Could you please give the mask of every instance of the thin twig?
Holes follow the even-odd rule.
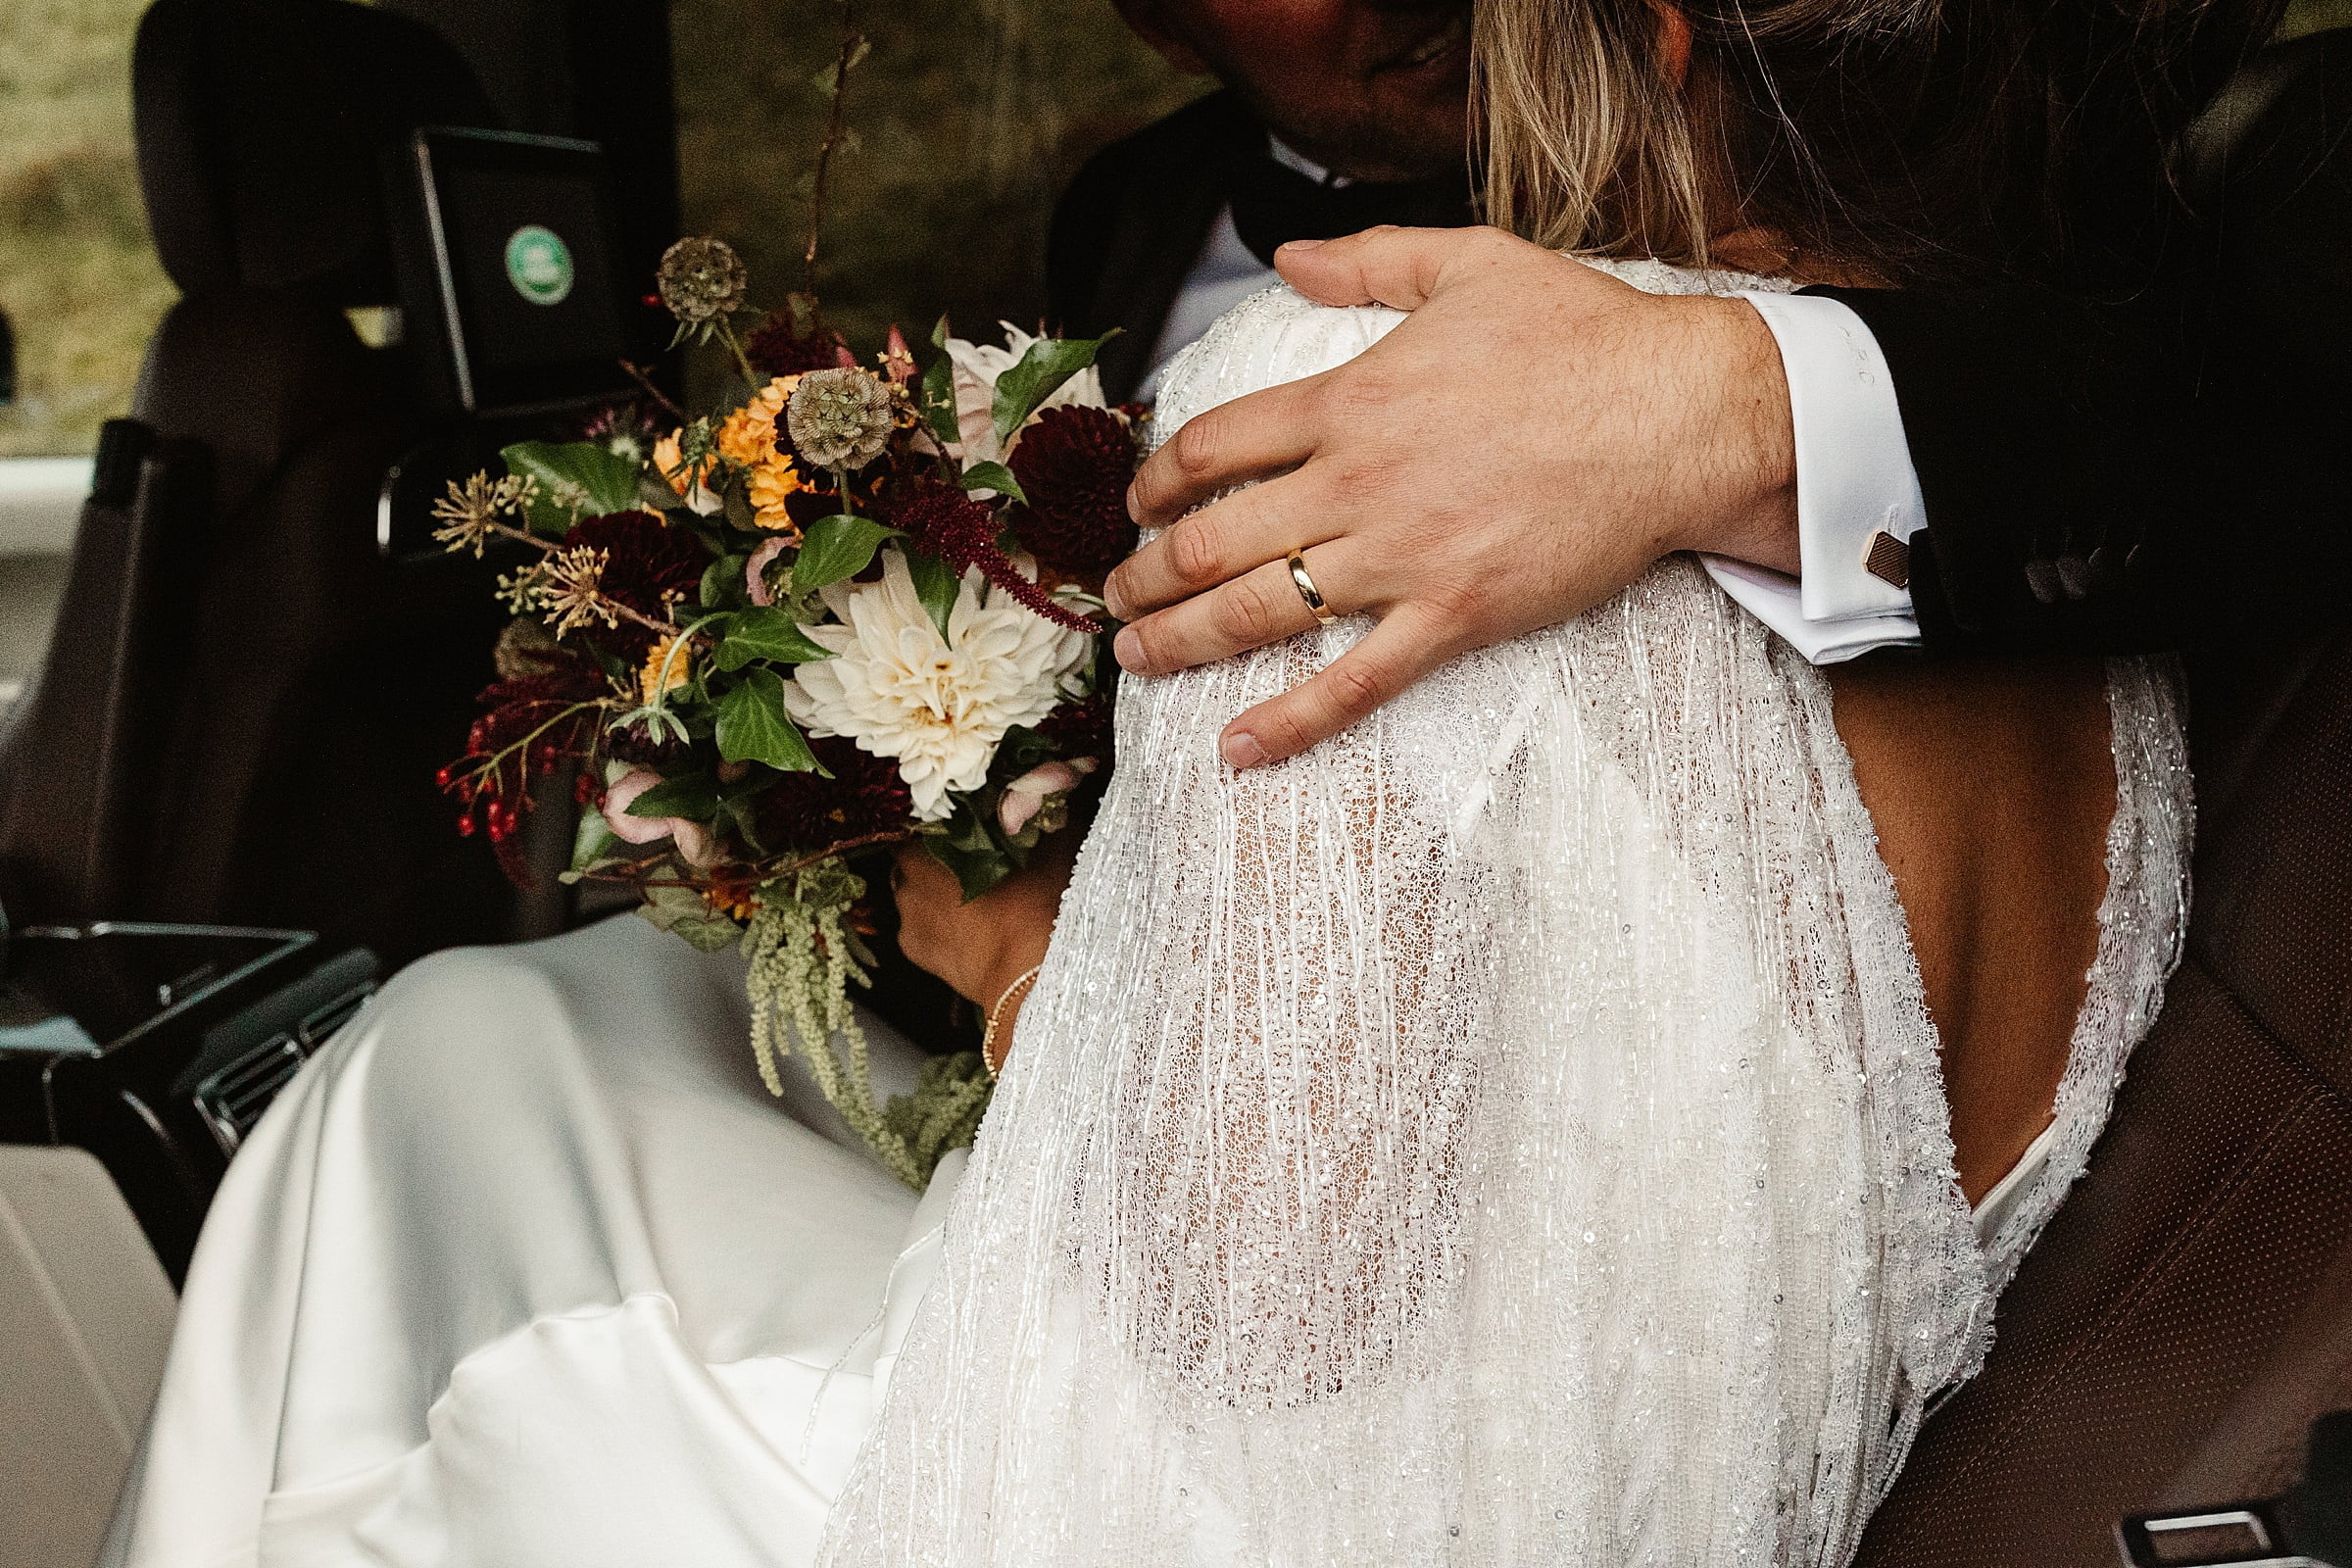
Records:
[[[838,843],[802,858],[770,868],[759,865],[752,866],[739,880],[755,884],[766,882],[864,848],[905,841],[915,836],[912,828],[884,831]],[[632,876],[625,872],[616,874],[590,870],[580,873],[585,879],[628,884],[643,887],[676,887],[709,892],[709,884],[690,880]]]
[[[662,390],[642,368],[625,359],[618,362],[622,369],[652,398],[666,412],[681,424],[690,422],[684,411]]]
[[[858,38],[853,25],[855,0],[842,0],[840,11],[840,31],[827,127],[818,150],[810,195],[808,238],[804,258],[804,291],[812,298],[816,294],[818,242],[823,219],[829,164],[843,132],[846,83]]]
[[[771,872],[762,873],[762,881],[789,874],[859,849],[890,843],[902,842],[914,836],[912,828],[884,831],[838,843],[822,851],[802,858]]]

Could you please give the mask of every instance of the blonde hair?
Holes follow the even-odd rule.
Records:
[[[2168,143],[2230,68],[2260,40],[2279,0],[1478,0],[1473,36],[1473,104],[1479,106],[1488,220],[1550,248],[1707,265],[1710,239],[1753,223],[1800,254],[1849,265],[1890,282],[2003,272],[2054,279],[2136,259],[2173,199],[2164,167]],[[1668,55],[1668,7],[1688,22],[1692,48],[1686,77]]]
[[[1690,265],[1704,265],[1710,226],[1701,169],[1681,85],[1671,78],[1660,13],[1645,0],[1481,0],[1473,28],[1473,102],[1483,106],[1486,215],[1491,222],[1552,249],[1608,254],[1642,254]]]

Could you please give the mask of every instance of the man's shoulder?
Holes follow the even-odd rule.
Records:
[[[1262,143],[1264,128],[1233,93],[1217,90],[1097,151],[1079,170],[1055,206],[1046,250],[1049,312],[1065,329],[1093,334],[1118,324],[1132,333],[1152,334],[1181,282],[1181,274],[1222,206],[1232,151]],[[1131,355],[1151,345],[1120,350]]]
[[[1232,91],[1219,88],[1097,151],[1082,166],[1069,186],[1073,193],[1089,187],[1131,187],[1139,180],[1197,173],[1211,159],[1234,147],[1250,145],[1264,135],[1263,126]]]

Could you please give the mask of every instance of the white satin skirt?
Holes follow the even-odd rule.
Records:
[[[113,1568],[305,1568],[356,1564],[423,1568],[778,1568],[809,1561],[937,1254],[939,1221],[963,1161],[953,1154],[922,1202],[877,1165],[798,1070],[781,1103],[762,1091],[750,1058],[740,957],[699,955],[636,918],[620,917],[542,944],[439,954],[404,971],[298,1076],[233,1162],[197,1249],[161,1394],[100,1562]],[[910,1088],[921,1054],[869,1014],[877,1094]]]

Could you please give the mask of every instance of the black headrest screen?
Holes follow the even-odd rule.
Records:
[[[622,379],[616,364],[628,351],[612,250],[612,197],[604,154],[594,144],[466,130],[425,129],[416,135],[416,167],[437,297],[433,304],[459,403],[473,412],[571,401],[609,392]]]

